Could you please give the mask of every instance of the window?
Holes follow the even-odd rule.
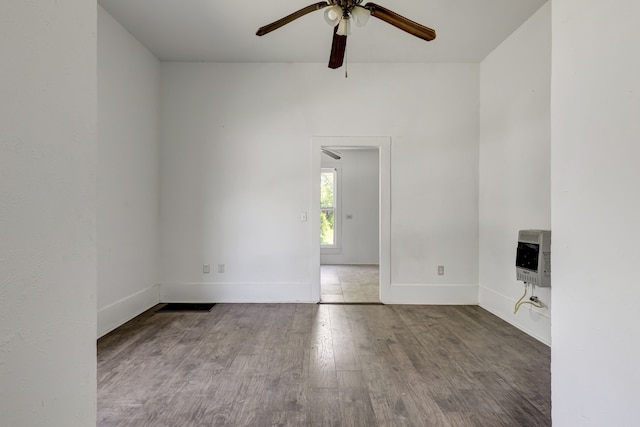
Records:
[[[337,235],[336,231],[337,227],[336,218],[338,217],[336,213],[337,207],[337,170],[333,168],[322,168],[321,173],[320,208],[320,242],[322,247],[337,247]]]

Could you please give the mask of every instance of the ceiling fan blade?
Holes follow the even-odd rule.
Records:
[[[258,29],[255,35],[261,36],[273,31],[307,14],[323,8],[329,6],[329,3],[325,1],[322,1],[317,3],[310,5],[274,22],[264,26]]]
[[[436,38],[435,30],[415,22],[379,5],[372,3],[367,3],[364,7],[370,11],[371,15],[396,27],[423,40],[430,41]]]
[[[341,156],[336,152],[323,148],[322,147],[321,152],[336,160],[340,160],[341,158]]]
[[[343,64],[346,48],[347,36],[339,35],[337,33],[338,26],[334,26],[334,30],[332,46],[328,67],[334,69],[340,68]]]

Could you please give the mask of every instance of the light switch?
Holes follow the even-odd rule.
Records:
[[[307,212],[302,212],[300,215],[300,221],[302,222],[306,222],[307,220]]]

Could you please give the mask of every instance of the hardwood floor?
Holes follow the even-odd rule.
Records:
[[[411,306],[280,304],[217,304],[210,312],[156,313],[152,309],[98,340],[98,426],[506,426],[550,426],[550,348],[476,306]]]
[[[378,265],[321,265],[321,302],[352,302],[371,303],[380,302],[379,297],[379,269]]]

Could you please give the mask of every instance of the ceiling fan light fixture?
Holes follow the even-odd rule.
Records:
[[[328,67],[334,69],[342,67],[345,61],[346,46],[347,36],[351,34],[351,19],[355,20],[356,26],[360,27],[366,24],[371,15],[382,21],[423,40],[430,41],[436,38],[435,30],[413,21],[375,3],[369,2],[362,6],[363,0],[323,0],[309,5],[265,26],[259,28],[256,33],[257,36],[262,36],[280,28],[285,25],[312,12],[324,9],[323,14],[326,21],[333,29],[333,37]]]
[[[341,6],[335,5],[326,9],[324,13],[325,20],[327,24],[333,27],[337,25],[343,16],[343,12]]]
[[[361,27],[365,25],[368,21],[369,17],[371,16],[371,12],[367,9],[361,6],[357,5],[352,8],[351,14],[354,20],[355,20],[356,26]]]
[[[343,17],[340,21],[338,25],[338,30],[337,28],[336,34],[342,36],[347,36],[351,34],[351,30],[350,19],[347,17]]]

